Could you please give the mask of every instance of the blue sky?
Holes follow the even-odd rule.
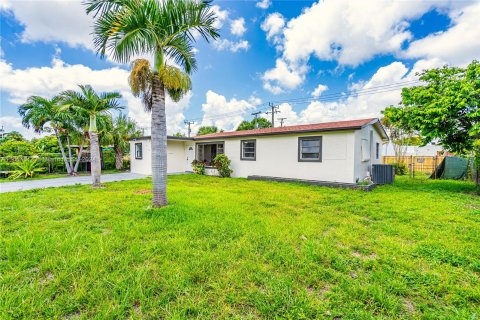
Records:
[[[232,130],[244,119],[250,119],[253,111],[265,111],[269,102],[278,103],[286,124],[310,123],[380,116],[381,109],[400,101],[400,87],[418,84],[415,73],[426,68],[439,67],[446,64],[464,66],[474,59],[480,59],[480,28],[478,24],[480,13],[480,1],[405,1],[370,1],[366,2],[333,0],[317,1],[213,1],[213,10],[218,14],[221,39],[213,44],[200,41],[196,44],[199,69],[192,76],[193,90],[177,104],[167,100],[168,133],[185,132],[184,120],[195,120],[194,130],[201,125],[215,125],[225,130]],[[140,102],[131,95],[127,83],[128,65],[120,65],[109,59],[100,59],[94,52],[90,35],[92,19],[85,15],[81,2],[72,0],[26,1],[0,0],[1,28],[0,82],[1,98],[0,124],[7,130],[18,130],[32,138],[33,134],[22,127],[15,109],[30,95],[51,96],[63,90],[74,89],[77,84],[90,84],[99,91],[120,91],[124,97],[125,112],[149,132],[149,114],[144,112]]]

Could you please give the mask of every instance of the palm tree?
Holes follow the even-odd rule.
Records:
[[[44,132],[49,130],[46,126],[50,126],[53,130],[57,139],[67,172],[68,175],[72,175],[73,171],[71,157],[68,160],[62,141],[62,135],[67,136],[68,149],[70,150],[69,136],[68,136],[71,130],[72,114],[68,112],[61,112],[62,105],[60,97],[56,96],[50,99],[45,98],[38,96],[32,96],[28,98],[26,103],[21,105],[17,110],[22,118],[23,125],[27,128],[33,127],[34,131],[38,133]]]
[[[108,135],[109,139],[113,144],[115,155],[115,166],[117,170],[121,170],[123,167],[123,160],[125,152],[128,151],[129,145],[128,140],[132,138],[137,137],[141,135],[140,131],[137,128],[135,122],[124,114],[120,113],[118,117],[113,120],[113,127],[111,131]]]
[[[96,18],[94,25],[94,43],[98,53],[104,56],[108,50],[114,59],[121,63],[129,63],[133,57],[150,53],[154,58],[153,71],[148,60],[138,59],[133,62],[129,81],[134,95],[142,98],[145,108],[152,112],[151,129],[152,153],[152,186],[153,192],[152,207],[160,207],[167,204],[166,189],[167,155],[167,146],[165,104],[165,90],[173,100],[178,101],[191,88],[190,73],[196,69],[196,61],[192,44],[195,40],[194,32],[206,40],[215,39],[220,35],[214,25],[216,17],[210,6],[210,1],[180,0],[86,0],[87,14],[93,13]],[[166,64],[170,61],[176,63],[180,68]]]
[[[80,90],[79,92],[71,90],[66,91],[61,94],[63,102],[70,108],[73,108],[74,112],[78,113],[83,112],[88,113],[89,117],[88,133],[90,140],[91,170],[93,187],[100,187],[101,185],[100,177],[101,173],[100,150],[99,140],[97,126],[97,117],[103,115],[107,114],[112,110],[119,110],[123,108],[119,104],[118,99],[122,97],[119,93],[115,92],[98,93],[94,91],[92,87],[88,85],[79,85]]]

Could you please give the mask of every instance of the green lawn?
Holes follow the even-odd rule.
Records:
[[[170,206],[163,209],[150,209],[149,179],[107,184],[107,188],[94,190],[88,185],[0,194],[0,318],[59,319],[265,318],[288,318],[367,319],[374,318],[477,319],[480,315],[480,199],[473,185],[465,182],[397,179],[396,185],[380,187],[371,192],[344,190],[294,184],[183,175],[168,177]]]

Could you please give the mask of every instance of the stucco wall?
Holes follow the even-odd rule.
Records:
[[[225,141],[225,153],[231,161],[231,166],[233,170],[232,176],[237,177],[246,177],[250,175],[257,175],[301,179],[344,182],[350,183],[354,182],[354,146],[355,138],[354,131],[340,131],[338,132],[329,132],[309,134],[284,135],[241,138],[229,139],[222,139],[218,141]],[[322,162],[298,162],[298,137],[304,137],[307,136],[322,136]],[[240,160],[240,141],[244,139],[250,140],[256,138],[256,161]],[[194,141],[197,142],[208,142],[206,141]]]
[[[375,143],[382,145],[381,136],[374,127],[369,125],[361,130],[311,133],[286,135],[279,135],[211,140],[182,141],[174,140],[168,140],[168,154],[167,163],[168,173],[192,171],[191,163],[195,158],[195,143],[224,141],[225,153],[231,161],[234,177],[246,177],[250,175],[256,175],[289,178],[354,183],[357,178],[361,181],[368,175],[372,164],[381,162],[382,148],[380,147],[378,160],[375,156]],[[149,139],[143,139],[138,141],[131,141],[131,171],[146,174],[151,174],[151,144]],[[298,137],[322,136],[322,162],[298,162]],[[256,161],[240,160],[240,141],[256,139]],[[370,150],[370,160],[362,161],[361,139],[367,139]],[[134,153],[134,142],[141,142],[143,146],[143,160],[136,160]],[[208,169],[206,174],[215,172]],[[372,139],[369,138],[372,131]]]
[[[383,142],[381,137],[377,130],[371,125],[370,125],[360,130],[355,131],[355,159],[354,172],[355,180],[363,181],[367,176],[371,175],[371,164],[381,164],[382,162]],[[362,160],[362,139],[368,140],[368,145],[370,149],[370,159],[365,161]],[[376,156],[376,150],[375,144],[379,142],[379,156],[377,160]]]
[[[142,139],[137,141],[130,141],[131,172],[151,175],[151,139]],[[185,145],[184,141],[168,140],[167,143],[167,173],[182,173],[186,171],[186,163]],[[143,151],[143,155],[142,159],[135,159],[135,143],[142,143]]]

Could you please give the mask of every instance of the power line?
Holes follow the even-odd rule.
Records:
[[[263,104],[256,106],[256,110],[261,113],[266,111],[269,115],[272,104],[278,105],[282,103],[287,103],[297,105],[314,101],[323,102],[328,102],[343,98],[356,97],[375,94],[390,92],[398,90],[406,86],[422,83],[422,81],[416,80],[411,80],[407,81],[389,84],[376,86],[364,89],[355,90],[348,93],[342,92],[337,92],[323,95],[317,98],[307,97],[302,97],[289,99],[275,100],[270,102],[269,105]],[[211,120],[221,119],[223,118],[243,115],[246,111],[234,111],[228,113],[220,114],[209,117],[203,117],[190,119],[194,121]]]

